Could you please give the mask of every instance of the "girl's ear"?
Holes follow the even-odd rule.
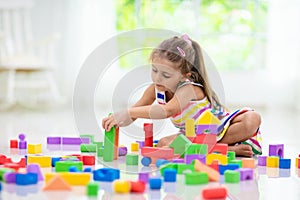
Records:
[[[190,78],[191,74],[191,72],[187,73],[186,76],[185,74],[186,78]]]

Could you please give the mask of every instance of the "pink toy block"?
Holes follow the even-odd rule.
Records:
[[[114,160],[117,160],[118,158],[118,153],[119,139],[119,127],[116,127],[115,137],[114,144]]]
[[[226,155],[227,155],[228,149],[228,144],[220,143],[216,143],[218,144],[215,144],[210,153],[220,153]]]
[[[144,125],[145,139],[144,146],[152,147],[153,145],[153,124],[151,123],[144,123]]]
[[[174,158],[174,149],[172,148],[164,148],[154,147],[150,147],[144,146],[146,147],[141,148],[141,152],[142,156],[147,157],[153,157],[166,159],[170,159]]]
[[[270,144],[269,147],[269,156],[279,156],[281,158],[285,157],[284,156],[284,145],[282,144]]]
[[[240,172],[240,180],[242,181],[249,180],[253,180],[253,177],[254,173],[253,169],[247,168],[240,168],[235,171],[238,171]]]

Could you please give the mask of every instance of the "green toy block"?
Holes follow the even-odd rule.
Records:
[[[103,157],[104,149],[104,147],[98,147],[97,152],[97,157]]]
[[[80,137],[85,138],[90,138],[90,144],[93,144],[94,142],[94,135],[86,134],[81,134]]]
[[[80,161],[57,161],[55,164],[55,172],[67,172],[69,171],[69,167],[74,166],[80,171],[82,171],[83,167],[83,163]]]
[[[126,165],[138,165],[138,158],[139,158],[137,154],[127,154],[126,157]]]
[[[186,173],[185,176],[185,182],[187,185],[191,185],[206,184],[209,182],[208,174],[205,172],[194,172],[190,173]]]
[[[15,172],[15,170],[8,168],[0,168],[0,181],[1,181],[5,180],[3,179],[3,175],[8,172]]]
[[[189,171],[191,172],[195,172],[195,169],[194,164],[188,164],[182,163],[178,163],[177,169],[177,173],[179,174],[183,174],[185,171],[185,173]]]
[[[181,133],[178,137],[177,136],[169,146],[174,149],[174,154],[180,154],[182,158],[183,157],[185,153],[186,147],[188,144],[192,144],[192,143],[187,137],[182,134]]]
[[[111,131],[105,131],[104,146],[103,156],[103,160],[107,162],[112,162],[114,159],[114,146],[116,133],[116,129],[117,128],[113,127],[109,130]]]
[[[98,195],[98,191],[99,185],[96,183],[89,183],[87,186],[87,195],[90,196],[97,196]]]
[[[80,147],[81,152],[96,152],[97,149],[97,145],[95,144],[81,144]]]
[[[240,169],[241,167],[242,169],[242,160],[232,160],[228,163],[233,164],[238,164]]]
[[[94,143],[97,147],[98,148],[103,146],[103,142],[93,142],[93,145]]]
[[[235,160],[236,156],[235,152],[233,151],[228,151],[227,154],[228,160],[228,164],[231,160]]]
[[[226,170],[224,174],[225,179],[225,183],[239,183],[240,181],[240,172],[238,171],[230,170]]]
[[[193,144],[186,144],[186,154],[200,154],[207,155],[208,151],[208,145],[206,144],[197,144],[191,143]]]
[[[159,168],[161,176],[164,176],[164,170],[167,169],[173,169],[177,170],[178,163],[168,163],[164,165],[163,165]]]

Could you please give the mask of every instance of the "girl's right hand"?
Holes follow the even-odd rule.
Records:
[[[129,114],[128,110],[123,111],[118,113],[115,113],[107,117],[102,120],[102,127],[107,131],[109,131],[112,127],[116,125],[117,126],[122,127],[130,125],[134,120],[132,120]]]

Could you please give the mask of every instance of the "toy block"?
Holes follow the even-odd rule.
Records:
[[[143,157],[141,160],[142,165],[145,166],[149,166],[150,165],[152,161],[150,157]]]
[[[219,165],[219,171],[221,175],[224,175],[224,172],[227,170],[234,170],[239,169],[239,165],[237,164],[228,164],[226,165]]]
[[[139,144],[139,148],[140,148],[144,147],[144,143],[146,142],[143,141],[137,141],[135,142]],[[158,142],[158,140],[156,140],[152,143],[157,144]]]
[[[254,169],[255,167],[255,160],[252,158],[242,158],[242,168],[250,168]]]
[[[83,186],[88,184],[89,183],[90,183],[91,178],[91,174],[89,173],[70,172],[69,172],[61,172],[57,173],[46,173],[45,176],[45,183],[47,183],[55,176],[59,175],[65,181],[70,185],[75,186]]]
[[[6,168],[10,168],[14,170],[14,171],[18,171],[20,167],[18,164],[14,163],[5,163],[4,166]]]
[[[235,160],[236,159],[236,155],[234,151],[228,151],[227,154],[228,160],[227,158],[228,162],[232,160]]]
[[[47,137],[47,144],[49,144],[60,145],[62,141],[61,137]]]
[[[18,140],[10,140],[10,148],[18,148]]]
[[[269,147],[269,156],[279,156],[277,157],[283,158],[284,156],[284,145],[282,144],[270,144]]]
[[[216,125],[220,125],[221,123],[219,119],[213,115],[213,113],[209,110],[207,110],[203,112],[199,117],[197,122],[197,126],[199,123],[199,125],[203,124]]]
[[[120,178],[120,170],[116,169],[108,168],[102,168],[100,169],[94,170],[93,173],[93,180],[98,181],[112,182],[113,181]]]
[[[138,160],[139,158],[137,154],[127,154],[126,157],[126,165],[138,165]]]
[[[291,159],[288,159],[280,158],[279,163],[279,168],[282,169],[290,169],[291,163]]]
[[[114,160],[115,142],[116,131],[116,127],[113,127],[109,130],[111,131],[105,131],[104,146],[103,156],[103,160],[107,162],[110,162]]]
[[[239,171],[231,170],[226,170],[224,174],[225,179],[225,183],[239,183],[240,181],[240,173]]]
[[[208,124],[200,124],[196,125],[196,132],[197,136],[199,134],[218,134],[218,125]]]
[[[195,122],[193,118],[188,118],[187,120],[186,118],[185,125],[185,135],[188,137],[195,137],[196,133],[195,135]]]
[[[22,134],[19,134],[18,138],[19,136],[19,145],[18,143],[19,149],[27,149],[27,142],[25,140],[26,137],[25,134],[21,133]]]
[[[228,161],[227,160],[227,156],[222,154],[208,154],[206,157],[206,164],[209,165],[215,160],[219,161],[219,164],[223,165],[227,165]]]
[[[139,150],[139,143],[131,143],[131,151],[134,152],[140,151]]]
[[[195,172],[195,169],[193,164],[184,164],[184,163],[182,164],[180,163],[176,165],[172,168],[176,169],[178,174],[182,174],[187,173]]]
[[[159,168],[164,165],[168,164],[170,162],[168,160],[162,159],[157,159],[155,163],[156,167]]]
[[[104,149],[104,147],[98,147],[97,150],[97,157],[103,157]]]
[[[28,154],[41,154],[42,152],[42,144],[28,144],[27,150],[28,152]]]
[[[300,158],[296,158],[295,161],[295,165],[298,170],[300,167],[300,160],[299,162]]]
[[[147,172],[139,172],[138,175],[138,179],[139,181],[144,183],[148,183],[149,179],[149,173]]]
[[[269,156],[271,157],[267,157],[266,164],[267,167],[278,168],[279,166],[279,157],[275,156]]]
[[[144,193],[144,192],[146,188],[146,186],[144,182],[140,181],[130,181],[131,187],[130,192],[139,193]]]
[[[83,167],[83,163],[81,161],[77,162],[79,161],[59,161],[57,162],[56,163],[55,168],[55,172],[68,172],[70,167],[73,166],[74,166],[80,171],[82,171]]]
[[[83,165],[95,165],[95,156],[93,155],[83,155],[82,158]]]
[[[164,172],[164,182],[176,182],[177,170],[173,169],[165,169]]]
[[[114,155],[114,160],[117,160],[118,158],[118,153],[119,139],[119,127],[116,127],[115,135],[114,142],[114,153],[113,151]]]
[[[185,154],[201,154],[206,155],[208,152],[208,148],[207,144],[198,144],[192,143],[194,144],[186,144],[186,149]]]
[[[103,142],[93,142],[94,146],[95,144],[97,149],[100,147],[103,147]]]
[[[152,147],[153,145],[153,123],[144,123],[144,128],[145,138],[144,145],[145,147],[149,146],[147,147]]]
[[[36,173],[32,173],[22,174],[17,173],[16,176],[16,185],[28,185],[37,184],[38,180],[38,175]]]
[[[158,177],[152,177],[154,178],[149,178],[149,183],[150,189],[161,189],[162,183],[162,179]]]
[[[27,165],[27,172],[30,173],[36,173],[38,176],[38,181],[43,181],[44,179],[42,172],[40,168],[39,164],[31,164]]]
[[[82,172],[78,170],[76,166],[70,166],[68,170],[68,172]]]
[[[254,173],[253,169],[247,168],[240,168],[235,171],[238,171],[240,172],[240,181],[253,180],[254,174]]]
[[[3,176],[3,181],[9,184],[10,183],[14,183],[15,185],[16,181],[16,174],[18,173],[14,172],[6,172]]]
[[[90,143],[93,144],[94,144],[94,135],[88,134],[80,134],[80,138],[89,138]]]
[[[183,157],[185,153],[186,146],[189,144],[193,144],[192,143],[187,137],[182,134],[178,135],[180,136],[177,136],[169,146],[170,147],[174,149],[174,153],[176,154],[180,154],[181,157]]]
[[[184,157],[184,161],[187,165],[188,164],[192,163],[193,160],[198,160],[204,163],[206,163],[206,157],[205,155],[197,154],[186,154]]]
[[[148,147],[146,146],[141,148],[141,155],[145,157],[153,157],[165,159],[170,159],[174,157],[174,149],[170,148],[156,147]]]
[[[131,186],[130,182],[128,181],[120,180],[116,180],[113,182],[113,186],[114,192],[119,193],[124,193],[122,194],[128,193],[130,192]]]
[[[72,189],[68,183],[60,176],[58,175],[53,176],[49,181],[48,181],[43,189],[43,191],[68,191],[72,190]]]
[[[96,152],[97,150],[97,145],[95,144],[81,144],[80,147],[80,151],[83,152]]]
[[[0,181],[3,181],[3,177],[5,173],[11,172],[15,172],[16,171],[10,168],[0,168]]]
[[[205,172],[193,172],[191,173],[186,173],[185,176],[185,184],[190,185],[207,184],[209,181],[208,174]]]
[[[96,183],[90,183],[87,185],[86,192],[87,196],[91,197],[92,196],[97,196],[98,194],[99,185]]]
[[[62,145],[75,145],[86,144],[90,144],[90,138],[84,137],[83,138],[79,137],[62,137]]]
[[[52,160],[50,156],[28,156],[27,159],[27,164],[31,164],[35,163],[41,165],[39,166],[43,168],[47,167],[51,167],[52,165]]]
[[[123,146],[121,147],[119,147],[118,150],[118,155],[121,156],[125,156],[127,153],[127,147]]]
[[[213,134],[200,134],[198,135],[194,138],[193,143],[202,144],[207,144],[208,146],[208,153],[210,153],[215,145],[216,145],[217,141],[217,136]]]
[[[197,172],[206,172],[208,175],[210,181],[216,181],[218,182],[220,178],[220,173],[214,169],[208,166],[197,160],[195,160],[194,163],[194,167]]]
[[[213,147],[210,153],[218,153],[222,154],[227,155],[228,149],[228,144],[220,143],[216,143]]]
[[[171,162],[174,163],[185,163],[185,160],[181,158],[175,158],[177,159],[172,159]]]
[[[221,186],[208,186],[202,189],[202,195],[203,199],[226,199],[228,192],[227,188],[225,186],[219,185]]]

